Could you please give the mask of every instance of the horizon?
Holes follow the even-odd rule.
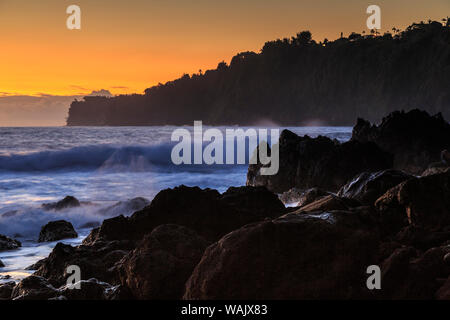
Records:
[[[68,30],[64,24],[68,16],[65,11],[71,1],[44,0],[39,3],[30,3],[24,0],[2,0],[0,4],[0,25],[6,45],[0,56],[0,66],[2,73],[0,80],[0,126],[64,126],[70,101],[102,91],[109,95],[142,94],[145,89],[176,79],[185,74],[192,74],[216,68],[220,61],[229,62],[237,53],[247,51],[259,52],[265,42],[292,36],[301,31],[309,30],[316,42],[338,39],[342,33],[346,37],[353,32],[361,32],[367,29],[366,25],[368,1],[354,0],[343,4],[332,0],[312,1],[269,1],[262,3],[253,0],[209,3],[202,0],[188,5],[182,0],[174,0],[168,3],[148,2],[133,0],[126,3],[82,0],[77,2],[82,11],[82,30]],[[430,20],[441,21],[443,12],[448,12],[450,2],[443,0],[434,0],[430,2],[397,0],[376,2],[382,9],[382,25],[379,33],[390,32],[393,27],[403,30],[413,23]]]

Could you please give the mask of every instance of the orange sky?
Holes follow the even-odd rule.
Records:
[[[104,88],[114,94],[140,92],[152,85],[174,79],[184,74],[214,68],[223,60],[229,62],[232,56],[238,52],[250,50],[259,51],[265,41],[293,35],[302,30],[310,29],[315,40],[336,39],[342,31],[347,36],[351,31],[365,31],[366,9],[369,4],[378,4],[382,9],[382,30],[390,30],[393,26],[403,28],[412,22],[431,19],[440,19],[450,14],[450,0],[430,0],[426,1],[406,0],[367,1],[355,0],[316,0],[312,1],[292,0],[129,0],[123,1],[101,0],[0,0],[0,95],[38,95],[42,93],[54,95],[80,95]],[[66,28],[66,7],[72,4],[80,5],[82,12],[82,31],[71,31]]]

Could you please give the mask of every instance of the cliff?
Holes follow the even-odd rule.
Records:
[[[352,125],[355,118],[361,117],[374,122],[393,110],[420,108],[433,114],[441,112],[446,119],[450,117],[450,26],[434,22],[414,24],[403,31],[376,36],[352,33],[348,38],[342,38],[332,41],[315,42],[307,30],[291,38],[267,42],[259,53],[243,52],[233,57],[229,65],[222,61],[215,70],[209,70],[202,74],[185,75],[178,79],[145,90],[145,94],[125,95],[114,97],[87,97],[82,101],[74,101],[71,105],[67,122],[68,126],[89,125],[177,125],[192,124],[195,119],[211,125],[250,125],[269,120],[278,124],[289,125],[325,124],[332,125]]]

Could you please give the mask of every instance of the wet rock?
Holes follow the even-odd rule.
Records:
[[[436,292],[435,298],[438,300],[450,300],[450,276],[449,276],[442,287]]]
[[[440,156],[443,149],[450,149],[450,124],[442,118],[441,113],[431,116],[426,112],[415,109],[408,112],[398,111],[392,113],[385,117],[379,125],[372,125],[367,121],[359,118],[356,125],[353,129],[352,140],[363,142],[374,142],[384,150],[394,155],[394,168],[415,174],[419,174],[425,170],[430,163],[441,161]]]
[[[388,191],[374,203],[382,214],[401,217],[406,217],[409,224],[430,229],[442,229],[450,225],[450,172],[438,174],[408,180],[393,188]]]
[[[291,204],[296,203],[296,206],[304,206],[313,202],[321,198],[331,194],[331,193],[321,189],[317,188],[312,188],[305,190],[300,189],[296,188],[293,188],[288,191],[283,193],[279,197],[282,202],[286,204]]]
[[[0,300],[7,300],[11,299],[11,297],[13,290],[16,285],[14,281],[13,281],[2,284],[0,284]]]
[[[339,197],[332,194],[326,196],[322,197],[315,201],[306,205],[302,206],[296,211],[297,213],[304,212],[327,211],[332,210],[347,210],[351,208],[356,207],[362,205],[357,201],[352,199],[344,198]]]
[[[445,173],[450,171],[450,167],[448,166],[436,166],[434,167],[430,167],[425,170],[422,174],[422,176],[434,175],[435,174]]]
[[[110,216],[114,216],[123,215],[127,213],[132,213],[141,210],[151,203],[149,200],[141,197],[136,198],[125,201],[121,201],[109,207],[104,208],[98,211],[100,215]]]
[[[280,194],[279,193],[279,198],[285,205],[290,204],[295,204],[299,202],[301,197],[305,191],[305,190],[297,188],[291,188],[291,189]]]
[[[5,267],[4,263],[0,260],[0,268]]]
[[[305,191],[300,198],[298,203],[296,205],[301,207],[307,205],[316,201],[331,194],[331,193],[328,192],[324,190],[317,188],[312,188]]]
[[[246,224],[262,220],[267,217],[277,217],[285,213],[286,209],[278,197],[263,187],[251,187],[231,188],[222,195],[215,190],[181,186],[161,191],[154,199],[151,204],[144,209],[135,213],[129,218],[122,216],[105,220],[100,228],[93,230],[89,236],[85,239],[84,244],[91,244],[101,240],[105,241],[127,239],[140,240],[157,226],[165,224],[175,224],[184,226],[194,230],[201,236],[208,240],[216,240],[225,234]]]
[[[444,231],[446,230],[441,231],[431,230],[418,226],[413,225],[409,225],[401,230],[395,235],[395,239],[400,243],[417,248],[423,250],[427,250],[433,247],[437,247],[441,245],[450,238],[450,230]]]
[[[264,176],[260,175],[261,164],[250,165],[247,174],[247,185],[254,186],[265,186],[270,190],[277,193],[282,193],[293,188],[306,189],[316,187],[332,191],[336,191],[354,176],[365,171],[378,171],[392,167],[392,158],[390,154],[383,151],[375,144],[371,142],[350,141],[342,144],[337,141],[321,136],[312,139],[308,136],[300,137],[288,130],[282,130],[279,141],[279,154],[280,168],[278,174],[271,176]]]
[[[56,297],[58,295],[58,291],[51,285],[49,283],[45,278],[37,276],[31,276],[24,279],[15,286],[11,295],[11,298],[15,300],[45,300]]]
[[[41,228],[38,242],[49,242],[72,238],[77,238],[78,236],[71,223],[63,220],[56,221],[50,222]]]
[[[358,175],[340,189],[337,195],[343,197],[354,199],[366,205],[373,205],[377,199],[390,189],[404,181],[405,181],[414,177],[402,171],[394,170],[386,170],[373,173],[365,172]]]
[[[450,266],[445,264],[444,257],[450,250],[450,248],[441,247],[431,248],[421,255],[412,247],[398,249],[382,264],[382,283],[383,289],[380,293],[383,299],[421,299],[429,300],[434,298],[437,291],[441,285],[438,279],[447,278],[450,273]]]
[[[198,235],[193,231],[184,227],[175,225],[163,225],[154,229],[152,233],[146,236],[134,251],[130,252],[120,263],[119,270],[122,285],[128,287],[131,291],[135,298],[144,300],[165,299],[180,299],[184,292],[184,285],[202,256],[205,249],[209,243]]]
[[[394,296],[393,291],[397,290],[399,289],[395,287],[400,283],[405,282],[406,273],[409,268],[410,261],[417,256],[417,251],[412,247],[402,247],[397,249],[385,260],[381,266],[382,274],[382,289],[388,292],[385,296]],[[406,294],[404,291],[402,294]]]
[[[184,299],[339,299],[367,297],[369,293],[365,284],[367,266],[373,264],[377,241],[354,212],[336,212],[319,215],[301,215],[292,213],[280,218],[248,225],[227,235],[214,244],[207,248],[203,256],[186,285]]]
[[[126,254],[135,247],[135,243],[128,241],[119,241],[103,242],[99,241],[94,244],[89,246],[82,245],[74,247],[60,243],[58,243],[48,257],[42,260],[39,268],[34,275],[45,277],[54,287],[59,287],[65,284],[67,279],[66,270],[68,266],[73,265],[79,266],[81,270],[81,280],[87,280],[93,278],[115,285],[119,283],[116,273],[110,269]]]
[[[81,206],[80,202],[74,197],[72,196],[68,196],[61,200],[55,203],[51,203],[43,204],[42,207],[45,210],[51,210],[58,211],[70,208],[72,208]]]
[[[43,264],[46,260],[46,258],[42,259],[31,265],[25,268],[25,270],[32,271],[38,270]]]
[[[112,286],[107,283],[99,281],[94,278],[87,280],[83,280],[72,285],[67,285],[59,289],[59,295],[64,297],[68,300],[106,300],[107,298],[108,291],[112,289]],[[74,289],[73,286],[79,286],[81,289]]]
[[[113,286],[109,291],[108,289],[106,293],[107,295],[107,300],[122,300],[120,301],[127,300],[134,300],[136,299],[132,294],[130,290],[127,286],[119,285],[115,286]]]
[[[15,240],[3,235],[0,235],[0,251],[13,250],[18,248],[21,247],[21,243],[19,241]]]

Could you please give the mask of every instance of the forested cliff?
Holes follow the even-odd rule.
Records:
[[[446,120],[450,119],[450,25],[448,19],[444,23],[431,21],[427,23],[413,24],[403,31],[396,30],[382,35],[362,35],[354,33],[349,36],[332,41],[315,42],[310,32],[304,31],[291,38],[267,42],[259,53],[243,52],[233,57],[229,65],[222,61],[215,70],[209,70],[201,74],[185,75],[178,79],[146,89],[145,94],[125,95],[113,97],[87,97],[82,101],[74,101],[71,105],[67,122],[68,126],[87,125],[192,125],[194,120],[203,120],[204,124],[219,125],[251,125],[269,121],[282,125],[306,125],[310,124],[353,125],[358,116],[374,121],[394,110],[420,108],[432,113],[442,112]]]

